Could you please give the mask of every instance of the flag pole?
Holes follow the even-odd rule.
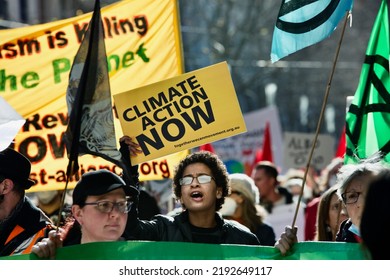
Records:
[[[326,106],[330,91],[332,81],[336,66],[341,46],[345,31],[346,26],[349,18],[350,18],[351,12],[347,11],[344,22],[341,34],[336,52],[334,59],[333,64],[330,75],[328,81],[320,114],[313,142],[311,148],[304,175],[302,182],[301,189],[294,216],[292,224],[292,228],[294,228],[298,212],[303,195],[304,188],[306,181],[307,175],[310,165],[311,161],[317,141],[320,129],[324,114]]]
[[[58,215],[57,228],[56,230],[58,234],[61,219],[61,215],[64,207],[66,194],[70,178],[72,176],[78,171],[79,167],[78,163],[79,149],[79,142],[81,126],[82,110],[87,89],[87,84],[85,81],[89,75],[90,67],[91,54],[94,46],[93,42],[100,39],[96,38],[98,25],[100,20],[100,0],[95,0],[94,8],[88,28],[86,32],[88,39],[87,53],[80,79],[80,84],[78,85],[74,103],[76,104],[69,115],[68,131],[70,126],[72,129],[72,137],[69,152],[69,159],[66,174],[66,179],[65,188],[62,197],[61,204]],[[79,49],[73,62],[74,64],[80,50]],[[84,43],[85,37],[84,37],[80,46],[81,48]]]
[[[60,208],[58,214],[58,218],[56,226],[56,233],[58,234],[60,226],[60,224],[62,217],[62,213],[64,208],[66,193],[67,195],[68,186],[70,175],[69,171],[71,163],[69,163],[68,170],[66,176],[66,182],[64,190],[62,194]],[[64,223],[66,222],[65,220]]]

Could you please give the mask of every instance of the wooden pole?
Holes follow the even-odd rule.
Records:
[[[343,27],[338,45],[334,59],[333,64],[326,89],[326,90],[319,119],[317,125],[317,127],[313,143],[312,144],[304,175],[302,183],[300,195],[297,204],[292,224],[292,228],[294,228],[298,212],[303,195],[304,188],[306,181],[307,174],[309,169],[312,158],[317,141],[320,129],[324,114],[326,106],[330,91],[332,81],[336,66],[342,42],[344,36],[345,30],[348,20],[350,17],[350,11],[347,11]]]

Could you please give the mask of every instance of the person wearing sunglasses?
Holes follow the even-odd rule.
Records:
[[[32,252],[36,254],[40,257],[55,257],[55,248],[59,247],[101,241],[112,241],[125,240],[122,236],[124,232],[129,212],[133,205],[133,199],[139,194],[137,189],[127,185],[123,179],[114,173],[104,169],[101,170],[88,172],[84,174],[74,188],[72,196],[72,205],[71,209],[73,218],[68,221],[60,232],[54,230],[49,233],[49,238],[44,239],[33,247]]]
[[[355,164],[346,164],[341,167],[337,175],[337,182],[338,188],[337,193],[344,204],[349,218],[343,221],[336,236],[336,241],[356,243],[361,243],[360,224],[362,214],[364,206],[365,199],[370,183],[381,171],[386,169],[386,166],[381,162],[381,158],[379,154],[375,154],[369,158],[362,160]]]

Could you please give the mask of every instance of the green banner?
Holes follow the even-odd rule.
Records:
[[[291,251],[288,255],[282,257],[277,248],[264,246],[228,245],[202,244],[192,243],[170,242],[128,241],[120,242],[97,242],[58,248],[56,259],[59,260],[368,260],[367,252],[363,250],[360,244],[354,243],[332,242],[300,242],[294,245]],[[38,260],[36,254],[27,254],[0,258],[0,260]]]
[[[347,145],[346,154],[344,160],[345,163],[355,163],[361,159],[367,158],[377,152],[382,152],[385,162],[390,162],[390,134],[384,132],[389,131],[390,117],[390,90],[389,59],[390,47],[389,22],[387,2],[383,0],[374,25],[370,38],[362,70],[358,87],[346,117],[346,135]]]

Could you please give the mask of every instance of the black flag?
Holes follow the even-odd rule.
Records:
[[[122,155],[117,149],[115,133],[111,94],[110,89],[103,25],[101,20],[100,1],[98,0],[95,3],[94,11],[90,22],[82,41],[73,63],[69,78],[69,82],[66,95],[69,117],[69,123],[65,135],[65,141],[68,152],[69,162],[67,170],[67,177],[71,176],[75,174],[79,168],[78,159],[79,155],[89,154],[101,157],[121,167],[124,173],[124,178],[128,184],[134,185],[129,174],[130,170],[130,166],[128,160],[122,160]]]

